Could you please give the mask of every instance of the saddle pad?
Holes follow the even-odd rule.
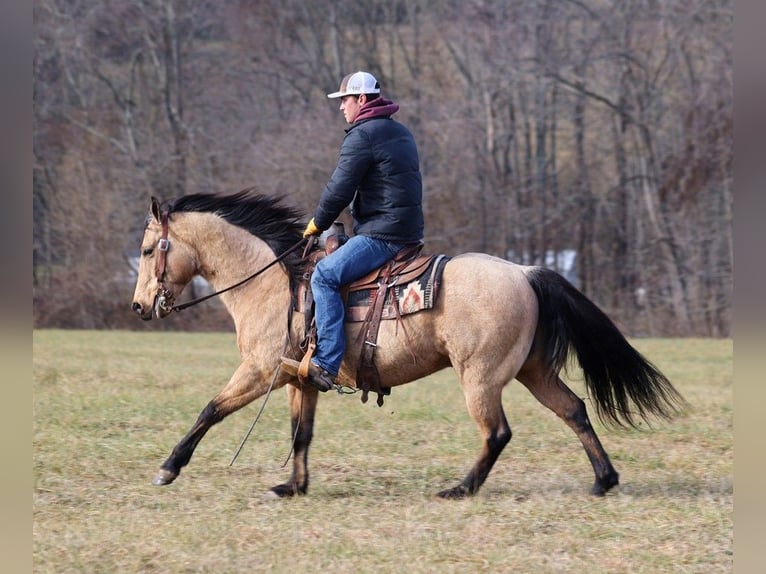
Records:
[[[393,319],[400,315],[405,315],[432,308],[437,298],[444,267],[451,257],[444,255],[434,255],[421,274],[403,285],[396,284],[391,288],[387,290],[381,318],[384,320]],[[346,322],[361,322],[366,320],[374,295],[379,289],[374,288],[349,292],[346,308]]]

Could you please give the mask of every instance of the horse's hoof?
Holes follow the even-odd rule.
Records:
[[[152,484],[156,486],[160,486],[167,485],[171,483],[177,478],[178,474],[164,469],[160,469],[153,479]]]
[[[600,480],[596,481],[591,489],[591,494],[600,497],[605,495],[611,489],[619,484],[619,475],[615,472]]]
[[[306,488],[302,489],[302,490],[295,485],[290,483],[284,483],[271,488],[269,492],[276,497],[281,498],[287,498],[292,497],[296,495],[306,495]]]
[[[461,485],[456,486],[456,487],[439,492],[437,496],[443,499],[450,500],[457,500],[466,498],[469,494],[466,489]]]

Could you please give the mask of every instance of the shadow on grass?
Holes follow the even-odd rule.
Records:
[[[635,497],[666,497],[671,496],[676,498],[680,497],[695,498],[709,496],[733,496],[733,481],[731,477],[712,477],[708,478],[690,477],[683,477],[679,476],[662,481],[657,480],[640,482],[628,482],[619,486],[619,494]]]
[[[316,484],[309,488],[309,495],[329,499],[404,498],[410,497],[438,499],[437,493],[445,489],[455,486],[459,481],[436,483],[418,476],[409,480],[395,480],[390,477],[381,477],[377,480],[371,481],[367,479],[354,482]],[[606,498],[624,497],[689,499],[726,497],[733,496],[733,481],[729,478],[674,477],[668,480],[632,481],[619,485],[606,494]],[[486,485],[474,496],[466,499],[477,498],[487,500],[512,500],[518,503],[523,503],[541,497],[583,498],[596,501],[600,498],[590,494],[591,483],[573,483],[566,482],[559,484],[539,485],[539,488],[509,484],[505,485]],[[412,480],[416,480],[418,484],[413,484]]]

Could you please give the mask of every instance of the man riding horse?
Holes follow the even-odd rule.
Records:
[[[390,117],[400,108],[396,103],[380,95],[380,86],[376,78],[367,72],[359,71],[343,78],[338,91],[328,94],[328,98],[340,100],[340,108],[349,127],[342,143],[337,166],[322,193],[318,205],[303,234],[304,238],[319,234],[330,227],[346,206],[352,204],[351,210],[354,220],[354,236],[318,263],[310,281],[314,300],[317,335],[316,352],[309,365],[308,381],[324,393],[334,387],[345,350],[345,310],[340,288],[364,276],[393,258],[402,248],[423,242],[424,219],[422,208],[422,184],[417,147],[412,133],[403,125]]]

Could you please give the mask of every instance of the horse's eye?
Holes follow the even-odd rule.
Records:
[[[151,256],[153,253],[153,247],[147,247],[142,250],[142,256],[147,257]]]

